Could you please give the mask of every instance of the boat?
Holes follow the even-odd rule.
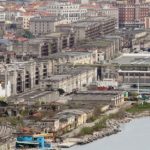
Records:
[[[27,136],[20,136],[18,137],[17,138],[16,143],[15,148],[16,146],[16,150],[26,149],[27,150],[35,150],[33,149],[40,150],[57,150],[57,148],[52,147],[52,145],[48,143],[46,142],[48,141],[45,141],[44,137],[40,136],[39,137]]]

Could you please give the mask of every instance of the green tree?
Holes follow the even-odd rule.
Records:
[[[24,30],[23,34],[22,35],[23,37],[31,39],[32,38],[34,38],[33,34],[29,31],[28,30]]]

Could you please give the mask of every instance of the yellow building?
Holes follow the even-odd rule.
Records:
[[[22,25],[23,29],[29,29],[30,23],[30,19],[34,17],[33,15],[23,15],[22,18]]]

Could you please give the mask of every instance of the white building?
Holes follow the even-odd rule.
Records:
[[[65,3],[61,3],[53,2],[55,3],[50,3],[48,7],[49,8],[47,8],[50,13],[58,15],[63,16],[68,20],[68,23],[73,22],[75,22],[79,20],[85,19],[87,13],[87,9],[81,8],[80,9],[80,4]]]
[[[96,80],[97,72],[96,73],[96,68],[92,68],[88,67],[86,68],[82,67],[80,68],[75,68],[71,69],[67,72],[62,73],[64,74],[58,75],[54,75],[46,79],[42,80],[41,85],[43,87],[49,87],[53,89],[62,89],[66,92],[69,93],[75,90],[81,89],[79,90],[81,90],[85,88],[85,87],[91,83]]]
[[[0,21],[5,21],[6,17],[6,13],[5,12],[4,7],[0,6]]]
[[[21,16],[22,18],[22,25],[23,29],[29,29],[30,25],[30,19],[34,17],[33,15],[23,15]]]
[[[89,0],[81,0],[81,4],[89,4]]]
[[[5,97],[5,96],[9,97],[11,94],[11,84],[9,80],[6,88],[5,85],[4,81],[3,84],[1,81],[0,84],[0,97]]]

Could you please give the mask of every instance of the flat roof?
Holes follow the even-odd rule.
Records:
[[[95,90],[93,91],[89,90],[91,91],[87,90],[89,91],[80,91],[75,94],[76,95],[82,95],[83,94],[84,95],[89,94],[93,94],[106,95],[116,95],[122,93],[121,91],[110,91],[112,90],[108,91],[99,91]]]
[[[66,75],[56,75],[52,76],[49,78],[48,79],[48,80],[53,81],[60,81],[64,79],[68,78],[72,75],[64,74]]]
[[[102,100],[108,101],[112,101],[116,99],[114,98],[118,95],[122,94],[122,92],[118,91],[84,91],[82,92],[78,92],[72,96],[71,102],[72,101],[94,101],[92,100],[101,101],[101,100],[104,101]]]
[[[73,23],[71,24],[75,27],[89,27],[90,26],[99,24],[104,23],[104,22],[109,20],[110,19],[114,19],[109,17],[103,17],[99,16],[97,17],[87,18],[83,20]]]
[[[47,37],[59,37],[63,35],[69,35],[67,33],[61,32],[53,32],[44,36]]]
[[[92,54],[89,52],[81,52],[77,51],[79,52],[68,51],[67,52],[63,52],[52,54],[48,57],[54,59],[55,59],[67,57],[68,56],[73,57],[77,56],[81,56],[89,54]]]
[[[93,47],[98,48],[105,48],[109,46],[113,41],[113,39],[99,39],[95,40],[84,40],[80,41],[78,45],[77,46],[77,47],[84,48],[95,48]]]
[[[150,65],[150,53],[145,53],[147,54],[143,53],[139,53],[135,54],[136,53],[130,53],[130,54],[128,53],[126,54],[124,54],[117,58],[112,61],[112,63],[114,63],[122,65],[128,64],[135,65],[141,65],[145,64],[143,65],[147,64],[145,65]]]
[[[84,22],[79,22],[73,23],[73,26],[76,27],[84,27],[82,28],[92,26],[98,24],[95,22],[83,21]]]
[[[67,70],[67,71],[62,72],[61,74],[55,75],[52,76],[46,79],[43,80],[47,81],[51,81],[55,82],[60,81],[64,79],[67,79],[75,75],[77,75],[81,73],[84,73],[86,71],[91,70],[94,68],[92,67],[83,67],[85,68],[81,67],[76,67],[78,68],[73,68],[72,70],[72,68]]]
[[[37,22],[42,21],[49,22],[50,21],[54,22],[55,21],[61,20],[63,19],[56,16],[45,16],[43,17],[34,17],[30,19],[31,23],[33,21]]]
[[[46,91],[36,90],[34,91],[30,91],[26,93],[20,94],[22,95],[17,96],[18,99],[21,99],[19,98],[26,100],[32,100],[36,98],[42,97],[53,92],[54,91]]]

